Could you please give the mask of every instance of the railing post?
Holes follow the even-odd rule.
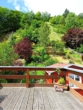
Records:
[[[66,83],[66,70],[63,70],[63,77],[64,75],[65,85]]]
[[[28,89],[29,85],[29,69],[27,69],[26,72],[26,86]]]

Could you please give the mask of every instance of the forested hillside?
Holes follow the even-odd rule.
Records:
[[[62,15],[52,16],[50,16],[50,14],[46,12],[41,13],[41,12],[34,13],[33,11],[28,12],[24,13],[20,11],[14,10],[10,10],[6,8],[0,7],[0,65],[22,65],[26,65],[34,66],[32,65],[39,66],[47,66],[57,62],[66,63],[74,63],[83,65],[82,64],[81,53],[83,53],[83,13],[79,13],[79,15],[74,14],[76,13],[71,12],[67,9],[64,11]],[[39,72],[35,74],[43,74]],[[2,73],[5,74],[5,72]]]

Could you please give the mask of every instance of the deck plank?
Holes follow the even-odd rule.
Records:
[[[25,96],[26,89],[22,88],[24,89],[21,89],[20,93],[19,91],[19,97],[16,104],[14,108],[14,110],[20,110],[21,105],[23,100],[24,94]]]
[[[32,110],[33,100],[34,88],[30,88],[30,92],[28,100],[28,103],[26,107],[26,110]]]
[[[47,95],[46,88],[42,88],[43,95],[42,93],[44,101],[44,104],[45,110],[50,110],[51,109],[50,102],[50,101]]]
[[[33,101],[33,110],[38,110],[38,98],[39,100],[38,96],[39,92],[37,88],[34,88],[34,92]]]
[[[78,100],[74,95],[69,92],[66,91],[62,93],[60,92],[56,92],[54,88],[52,87],[34,87],[30,88],[20,87],[15,87],[17,88],[13,87],[9,88],[10,87],[5,87],[1,89],[0,90],[0,110],[83,110],[83,103]]]
[[[39,102],[38,100],[39,104],[39,110],[45,110],[44,99],[43,94],[44,94],[41,87],[40,89],[39,87],[39,97],[38,95],[39,99]]]

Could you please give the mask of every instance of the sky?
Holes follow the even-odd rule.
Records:
[[[83,13],[83,0],[0,0],[0,6],[5,7],[9,9],[18,10],[24,12],[33,11],[35,13],[39,11],[42,12],[48,12],[48,13],[52,15],[50,16],[61,15],[64,13],[65,9],[67,9],[71,12],[73,12],[77,15],[81,13]]]

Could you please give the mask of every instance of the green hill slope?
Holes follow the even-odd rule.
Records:
[[[61,40],[61,38],[63,35],[64,34],[60,34],[56,32],[56,28],[54,28],[49,22],[47,23],[50,28],[50,33],[49,37],[51,41],[53,40],[57,41],[55,40]]]

